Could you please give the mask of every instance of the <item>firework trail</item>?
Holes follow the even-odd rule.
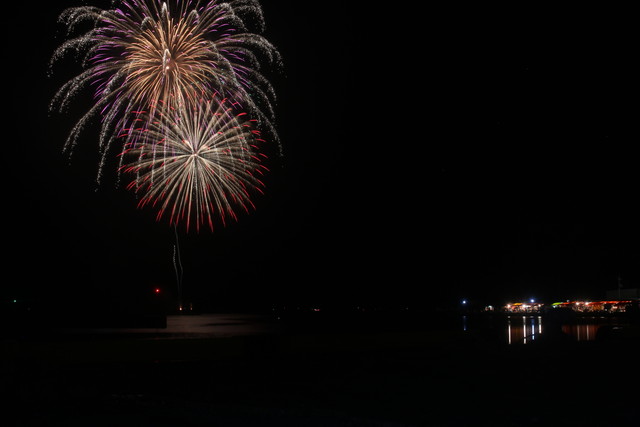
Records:
[[[124,172],[136,176],[127,187],[142,196],[138,207],[151,206],[157,209],[157,220],[167,215],[171,224],[186,223],[187,230],[194,224],[199,231],[201,224],[208,224],[213,231],[215,217],[219,218],[224,226],[228,218],[237,219],[236,209],[240,208],[246,211],[255,207],[251,200],[252,193],[261,193],[264,185],[260,178],[269,170],[262,163],[267,156],[259,152],[259,146],[263,141],[254,121],[239,109],[238,104],[226,99],[209,101],[187,102],[178,106],[162,104],[155,108],[153,120],[145,113],[141,113],[143,126],[129,129],[124,137],[131,137],[122,154],[126,162],[121,168]]]
[[[77,94],[88,88],[93,88],[95,102],[73,127],[65,144],[65,151],[72,152],[79,135],[92,118],[101,117],[101,127],[99,141],[101,160],[98,175],[99,181],[108,150],[122,130],[133,127],[131,111],[145,110],[147,120],[152,123],[157,117],[156,106],[171,104],[176,106],[204,98],[211,99],[218,94],[240,104],[277,142],[277,134],[272,123],[274,117],[272,103],[276,100],[273,88],[260,71],[261,63],[280,64],[280,54],[263,36],[249,31],[249,20],[258,26],[259,33],[265,29],[261,8],[257,0],[168,0],[122,0],[113,2],[113,10],[104,10],[89,6],[69,8],[60,15],[60,21],[66,25],[69,36],[89,23],[92,29],[63,43],[54,53],[50,65],[73,52],[81,59],[84,71],[64,84],[53,98],[50,108],[64,111]]]

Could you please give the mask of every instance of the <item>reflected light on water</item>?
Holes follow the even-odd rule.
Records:
[[[508,344],[525,344],[533,342],[543,334],[543,320],[542,316],[508,316],[506,331]],[[596,339],[596,334],[601,325],[597,323],[576,323],[578,324],[562,325],[562,332],[574,340],[579,341],[591,341]]]
[[[597,324],[592,324],[586,323],[588,324],[563,325],[562,330],[563,332],[573,337],[578,341],[590,341],[596,339],[596,334],[601,325]]]
[[[522,343],[525,344],[528,342],[534,341],[538,335],[542,334],[542,316],[520,316],[522,317],[509,316],[507,320],[507,338],[508,344]]]

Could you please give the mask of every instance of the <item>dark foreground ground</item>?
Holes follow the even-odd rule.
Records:
[[[1,340],[0,373],[2,380],[2,426],[564,426],[640,426],[640,356],[637,335],[616,337],[602,341],[577,343],[555,340],[511,347],[494,341],[484,333],[432,328],[353,329],[327,328],[281,328],[278,324],[257,334],[175,335],[147,333],[125,334],[64,333],[37,337],[12,337]]]

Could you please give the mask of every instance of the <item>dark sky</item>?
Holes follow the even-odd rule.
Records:
[[[635,90],[631,83],[638,77],[629,11],[604,5],[597,9],[562,9],[534,4],[511,9],[419,8],[408,2],[377,7],[363,1],[323,4],[315,2],[265,0],[266,36],[282,52],[283,70],[263,70],[278,93],[276,122],[285,156],[271,156],[266,195],[256,199],[257,210],[225,228],[179,235],[186,294],[205,305],[268,304],[285,300],[342,303],[380,301],[414,304],[472,298],[501,302],[513,298],[602,298],[606,289],[615,288],[619,272],[627,286],[638,285],[638,221],[637,190]],[[4,16],[5,53],[4,175],[5,277],[12,277],[2,294],[64,299],[122,297],[159,286],[171,294],[176,286],[173,264],[174,232],[165,222],[156,223],[153,211],[137,210],[135,197],[117,184],[111,167],[100,185],[95,184],[99,160],[96,131],[86,130],[71,160],[61,150],[72,124],[91,103],[80,96],[67,114],[49,114],[46,107],[57,88],[79,70],[66,60],[47,78],[47,64],[54,48],[64,40],[64,30],[55,20],[62,9],[82,2],[64,1],[33,11],[18,5]]]

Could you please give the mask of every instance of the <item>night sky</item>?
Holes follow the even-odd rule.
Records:
[[[591,9],[525,5],[514,8],[419,8],[407,2],[377,5],[362,1],[335,3],[263,0],[267,36],[283,56],[283,67],[262,70],[278,92],[276,124],[282,142],[283,156],[273,147],[265,196],[256,198],[257,210],[224,228],[179,234],[185,295],[204,307],[250,308],[284,302],[338,304],[387,303],[416,305],[451,304],[464,298],[500,303],[519,298],[603,298],[605,290],[616,288],[619,273],[625,286],[638,287],[640,262],[637,190],[639,179],[635,146],[637,141],[634,82],[638,75],[630,11],[607,6]],[[48,78],[47,65],[54,48],[64,41],[64,30],[56,18],[65,7],[80,5],[81,1],[59,1],[42,8],[23,3],[4,15],[4,160],[3,164],[4,276],[2,298],[27,297],[59,304],[124,299],[161,287],[167,294],[175,293],[174,230],[165,222],[156,223],[154,211],[137,209],[135,196],[118,184],[113,157],[107,165],[102,182],[96,185],[99,158],[96,129],[86,129],[71,159],[61,150],[72,125],[91,104],[90,94],[78,97],[66,114],[48,113],[48,103],[58,87],[81,71],[69,56]]]

